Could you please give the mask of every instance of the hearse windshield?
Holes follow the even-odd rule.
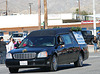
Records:
[[[53,36],[43,36],[41,37],[31,37],[24,39],[20,45],[19,44],[19,48],[28,47],[38,47],[41,46],[39,47],[44,46],[54,46],[55,44],[55,37]]]

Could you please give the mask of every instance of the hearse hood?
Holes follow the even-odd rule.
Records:
[[[34,52],[38,53],[44,51],[49,51],[49,49],[47,48],[37,48],[27,47],[23,47],[25,48],[14,49],[8,52],[13,54],[16,53],[28,53],[26,52],[30,53],[28,52]]]

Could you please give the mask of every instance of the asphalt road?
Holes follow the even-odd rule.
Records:
[[[100,52],[96,53],[91,52],[88,60],[84,61],[84,66],[82,67],[74,67],[74,65],[73,64],[69,65],[60,65],[58,69],[58,71],[54,72],[53,72],[44,71],[39,69],[33,68],[34,69],[30,68],[26,69],[21,69],[20,68],[19,73],[16,74],[34,74],[32,73],[37,74],[35,73],[42,74],[100,74]],[[0,64],[0,74],[10,74],[8,70],[8,68],[5,68],[7,67],[3,64]]]

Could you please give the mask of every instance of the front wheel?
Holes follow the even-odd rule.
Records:
[[[16,68],[9,68],[10,73],[18,73],[18,70],[20,69]]]
[[[51,62],[50,70],[53,71],[57,71],[58,66],[57,62],[57,58],[56,55],[54,55]]]
[[[83,59],[82,54],[79,54],[78,60],[75,62],[74,63],[75,67],[82,67],[83,65]]]

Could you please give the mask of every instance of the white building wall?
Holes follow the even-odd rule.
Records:
[[[64,19],[66,20],[67,19],[73,19],[73,14],[71,13],[67,14],[61,14],[61,19],[65,20]]]
[[[38,26],[38,14],[32,14],[30,15],[14,15],[4,16],[0,16],[0,28],[6,28],[19,27],[25,27],[34,26]],[[49,27],[51,25],[61,25],[66,24],[68,23],[64,23],[61,21],[68,19],[73,19],[74,18],[72,13],[68,13],[70,14],[48,14],[48,23]],[[44,15],[41,15],[41,23],[43,23],[44,19]]]
[[[61,19],[61,14],[49,14],[48,17],[49,20],[56,20]]]
[[[5,28],[18,27],[32,26],[38,26],[38,17],[37,16],[39,15],[36,14],[34,15],[21,15],[7,16],[0,16],[0,28]]]
[[[48,20],[48,26],[53,25],[62,25],[62,20],[61,19],[59,20]]]

